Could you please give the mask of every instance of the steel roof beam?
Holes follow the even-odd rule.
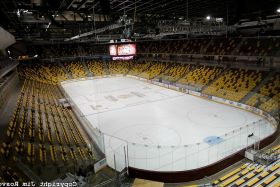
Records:
[[[112,10],[113,10],[118,7],[122,5],[123,4],[124,4],[128,2],[132,2],[130,0],[126,0],[124,1],[112,8]]]
[[[72,0],[70,4],[68,5],[66,9],[68,10],[76,0]]]
[[[78,10],[79,10],[89,1],[87,0],[83,0],[81,4],[77,9]]]

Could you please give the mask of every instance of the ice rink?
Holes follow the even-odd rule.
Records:
[[[257,129],[246,126],[261,119],[261,117],[250,112],[176,91],[131,78],[123,77],[110,77],[100,79],[68,82],[61,85],[81,112],[81,116],[88,120],[91,126],[98,129],[105,134],[103,139],[105,146],[105,152],[107,156],[107,161],[110,166],[114,168],[114,160],[113,155],[115,155],[116,166],[119,171],[126,165],[139,168],[162,171],[174,171],[191,169],[203,166],[214,162],[246,146],[247,137],[248,133],[255,133],[257,137],[261,139],[274,131],[269,124],[259,125]],[[236,137],[232,135],[236,132],[243,130],[243,135]],[[228,138],[232,138],[231,142],[223,140]],[[231,137],[230,132],[233,132]]]

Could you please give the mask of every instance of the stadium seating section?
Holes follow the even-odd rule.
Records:
[[[63,70],[59,64],[47,63],[43,64],[28,64],[20,69],[19,72],[20,75],[24,77],[29,77],[29,79],[35,80],[43,83],[56,84],[67,79],[66,73]]]
[[[124,75],[128,73],[133,64],[132,63],[131,61],[112,61],[108,63],[109,71],[111,75],[120,74],[124,74]]]
[[[221,177],[213,181],[211,185],[216,186],[222,187],[229,186],[235,187],[242,186],[247,187],[258,186],[256,187],[273,186],[277,187],[280,185],[279,180],[280,182],[280,164],[279,160],[276,161],[268,165],[249,163],[244,164],[233,169],[232,170]],[[280,152],[280,146],[279,144],[267,151],[270,155],[276,153],[279,158]]]
[[[264,73],[257,71],[253,71],[242,69],[230,69],[226,71],[225,70],[224,74],[214,81],[210,86],[206,88],[203,92],[210,95],[214,95],[223,98],[234,101],[239,101],[246,95],[254,88],[255,88],[258,83],[260,83],[264,75]]]
[[[142,77],[147,79],[151,79],[159,75],[165,70],[168,65],[167,63],[161,62],[155,63],[157,62],[150,62],[150,64],[151,66],[147,69],[142,72],[143,73],[138,74],[139,77]]]
[[[262,37],[244,38],[235,37],[231,38],[208,38],[190,39],[178,40],[148,41],[144,41],[138,42],[137,47],[137,53],[155,53],[164,54],[162,53],[171,54],[194,54],[217,55],[230,55],[253,56],[279,56],[280,38],[274,37]],[[89,56],[97,54],[108,54],[109,50],[109,45],[102,45],[74,44],[62,44],[58,45],[33,46],[29,48],[30,54],[38,54],[42,58],[52,58],[85,56]]]
[[[50,166],[56,167],[56,164],[63,163],[77,163],[84,164],[95,161],[95,156],[88,147],[83,134],[79,128],[78,123],[73,113],[70,109],[62,107],[58,102],[58,98],[62,98],[61,92],[56,85],[44,83],[46,81],[37,81],[38,77],[37,75],[29,78],[33,78],[33,80],[25,79],[17,103],[17,107],[7,128],[5,141],[1,144],[1,153],[4,158],[9,159],[31,165]]]
[[[278,38],[272,37],[274,38],[246,38],[241,44],[240,48],[235,50],[234,53],[234,54],[238,55],[251,56],[272,56],[277,55],[277,52],[280,45],[280,39]]]
[[[99,61],[89,61],[87,62],[86,63],[86,64],[89,70],[92,74],[94,76],[100,76],[105,75],[105,71],[103,62]]]
[[[280,84],[280,74],[278,73],[271,77],[271,78],[267,83],[262,86],[258,92],[253,95],[250,99],[248,99],[246,103],[249,105],[253,106],[258,107],[266,111],[272,112],[276,110],[277,110],[277,98],[279,101],[280,95],[279,96]]]
[[[165,70],[158,78],[161,78],[168,81],[175,82],[179,80],[181,78],[193,68],[193,65],[186,64],[172,63],[171,63],[170,67]]]
[[[22,77],[27,77],[32,80],[43,83],[56,85],[60,82],[72,78],[83,78],[89,76],[96,76],[120,74],[127,74],[142,77],[148,79],[159,79],[182,84],[202,89],[202,93],[236,101],[242,101],[246,96],[250,97],[245,101],[249,105],[257,107],[269,112],[275,113],[279,109],[277,101],[279,97],[280,83],[280,77],[279,72],[273,72],[273,76],[267,81],[263,82],[270,73],[266,71],[228,68],[223,66],[213,66],[167,62],[149,61],[114,61],[104,62],[97,60],[90,60],[84,62],[74,61],[58,63],[51,63],[31,64],[27,63],[21,67],[19,72]],[[259,84],[263,84],[259,89],[255,90]],[[257,93],[252,94],[253,90]]]
[[[188,73],[181,79],[177,82],[184,84],[192,85],[197,87],[201,87],[206,85],[212,80],[216,78],[223,70],[223,68],[210,66],[197,66],[197,67]]]
[[[25,179],[25,182],[27,178],[26,177],[22,178],[23,177],[22,173],[21,173],[17,171],[14,170],[16,169],[9,167],[1,166],[0,177],[0,183],[8,182],[9,183],[19,182],[20,185]]]
[[[70,63],[65,63],[64,65],[66,69],[71,75],[73,79],[78,78],[82,78],[86,76],[86,74],[85,70],[83,66],[83,63],[79,62],[68,62]]]
[[[275,37],[261,37],[259,38],[223,38],[201,39],[177,40],[173,40],[157,42],[152,41],[144,42],[139,43],[138,52],[141,53],[160,53],[183,54],[194,54],[217,55],[230,55],[253,56],[274,56],[279,54],[280,39]]]
[[[70,57],[81,56],[88,56],[96,54],[106,54],[108,49],[108,45],[98,45],[98,47],[97,48],[94,44],[93,46],[86,44],[65,44],[67,45],[60,44],[62,45],[56,44],[58,45],[47,45],[31,46],[29,49],[29,53],[33,54],[37,54],[42,58],[54,58],[67,57],[72,56]]]
[[[218,38],[216,39],[211,41],[205,53],[207,54],[214,55],[231,55],[232,52],[237,46],[241,40],[240,38]]]
[[[142,61],[144,62],[137,63],[133,66],[129,72],[129,74],[134,75],[138,75],[149,68],[151,66],[151,62],[149,61]]]

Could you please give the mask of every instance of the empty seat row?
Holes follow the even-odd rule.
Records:
[[[258,164],[253,164],[247,163],[240,166],[234,169],[211,183],[213,184],[211,185],[223,187],[229,186],[234,187],[242,186],[247,187],[251,187],[256,185],[259,186],[266,186],[279,179],[280,175],[280,163],[276,162],[268,166],[266,166]]]

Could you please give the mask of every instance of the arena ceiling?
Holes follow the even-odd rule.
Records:
[[[18,38],[30,39],[37,38],[67,38],[80,33],[87,32],[95,28],[100,28],[118,21],[119,17],[125,14],[138,24],[138,28],[149,27],[154,28],[156,23],[161,20],[179,20],[177,19],[190,20],[199,19],[209,15],[213,17],[222,18],[228,24],[233,24],[242,19],[258,19],[258,17],[275,14],[275,10],[280,6],[279,2],[275,0],[198,0],[0,0],[0,24],[14,34]],[[145,29],[140,30],[136,32],[145,32]],[[92,22],[95,18],[95,23]]]

